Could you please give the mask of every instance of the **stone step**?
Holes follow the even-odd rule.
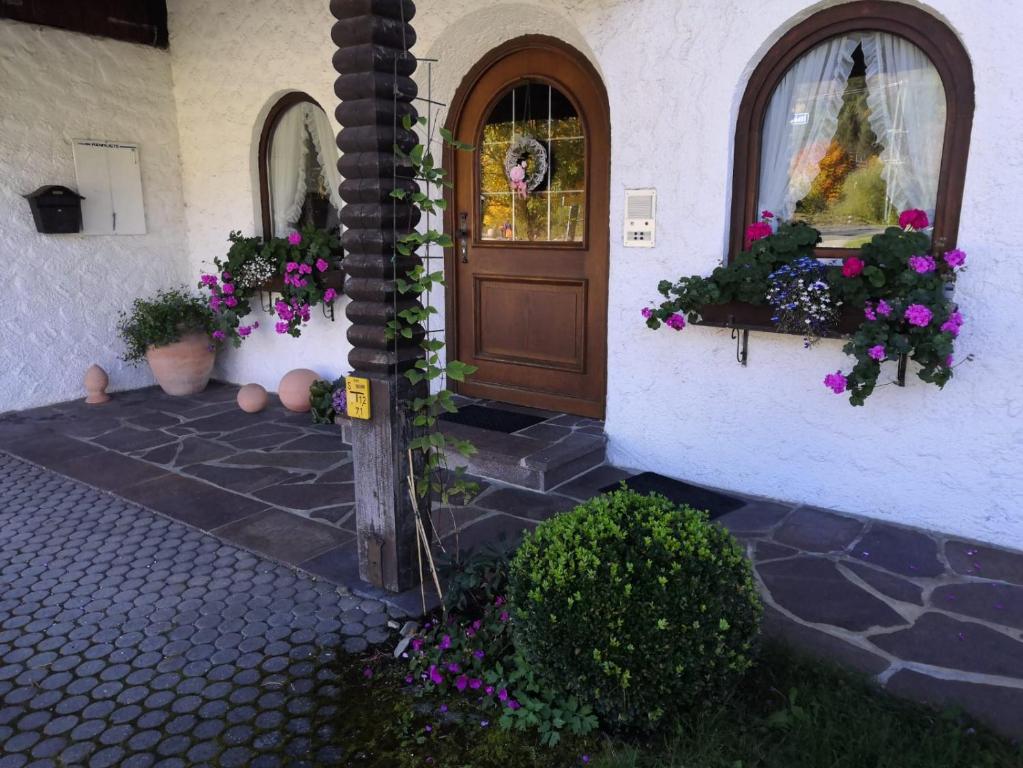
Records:
[[[467,458],[449,448],[445,453],[449,468],[465,466],[469,474],[488,480],[540,491],[548,491],[605,462],[607,438],[603,433],[595,434],[557,425],[555,429],[542,429],[548,422],[514,434],[510,434],[442,421],[442,430],[446,435],[471,442],[478,452]]]

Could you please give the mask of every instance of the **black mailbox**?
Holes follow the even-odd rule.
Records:
[[[81,202],[84,198],[69,188],[57,185],[46,185],[23,197],[28,200],[38,232],[50,234],[77,233],[81,231],[82,223]]]

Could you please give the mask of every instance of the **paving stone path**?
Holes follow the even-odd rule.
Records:
[[[1023,740],[1023,555],[930,533],[844,516],[813,508],[754,502],[720,520],[745,542],[766,602],[765,632],[822,657],[866,673],[897,695],[940,706],[957,705],[1006,735]]]
[[[814,654],[864,672],[894,693],[936,705],[956,704],[1002,732],[1023,739],[1023,554],[804,506],[748,499],[745,506],[719,519],[745,543],[766,603],[765,632]],[[216,539],[177,525],[210,548],[234,543],[256,554],[225,548],[296,580],[305,578],[260,559],[260,555],[352,589],[363,598],[380,598],[395,615],[419,610],[419,590],[394,597],[359,582],[355,554],[351,455],[336,426],[312,426],[307,414],[289,414],[275,400],[263,414],[243,415],[234,404],[236,387],[217,384],[193,398],[169,398],[153,388],[118,394],[112,403],[96,408],[74,402],[0,416],[0,448],[212,534]],[[560,484],[548,494],[483,479],[480,494],[469,503],[436,508],[435,525],[447,543],[465,549],[520,533],[634,473],[604,464]],[[355,651],[386,638],[386,619],[371,599],[365,609],[341,597],[337,646]],[[534,426],[534,440],[592,439],[599,426],[564,417],[566,423],[549,435],[551,424]],[[135,506],[72,484],[82,492],[142,515]],[[0,622],[15,618],[9,597],[0,594]],[[495,452],[516,436],[490,435]],[[16,642],[11,628],[1,626],[0,644]],[[64,503],[63,514],[75,515],[75,505]],[[110,572],[109,589],[124,572]],[[328,595],[333,588],[310,582]]]
[[[385,632],[389,616],[382,603],[341,594],[336,588],[78,482],[0,453],[0,768],[31,766],[145,767],[335,765],[345,753],[330,721],[341,693],[332,663],[340,652],[365,650],[368,631]]]

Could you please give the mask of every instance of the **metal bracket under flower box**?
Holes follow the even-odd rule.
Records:
[[[777,328],[771,320],[772,308],[765,305],[756,305],[739,302],[733,302],[725,304],[707,305],[701,308],[701,319],[694,324],[704,326],[731,329],[731,339],[736,341],[736,361],[745,368],[748,363],[749,332],[754,330],[764,332],[789,335],[795,335]],[[826,338],[845,338],[851,336],[859,326],[861,320],[856,313],[847,310],[841,313],[837,326]],[[897,376],[895,382],[897,386],[905,387],[908,364],[908,356],[902,353],[898,360]]]

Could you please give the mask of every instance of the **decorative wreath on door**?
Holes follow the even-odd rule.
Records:
[[[548,170],[548,153],[542,143],[534,138],[525,136],[517,136],[512,139],[511,145],[506,154],[504,164],[506,175],[513,190],[519,197],[524,199],[543,184]]]

